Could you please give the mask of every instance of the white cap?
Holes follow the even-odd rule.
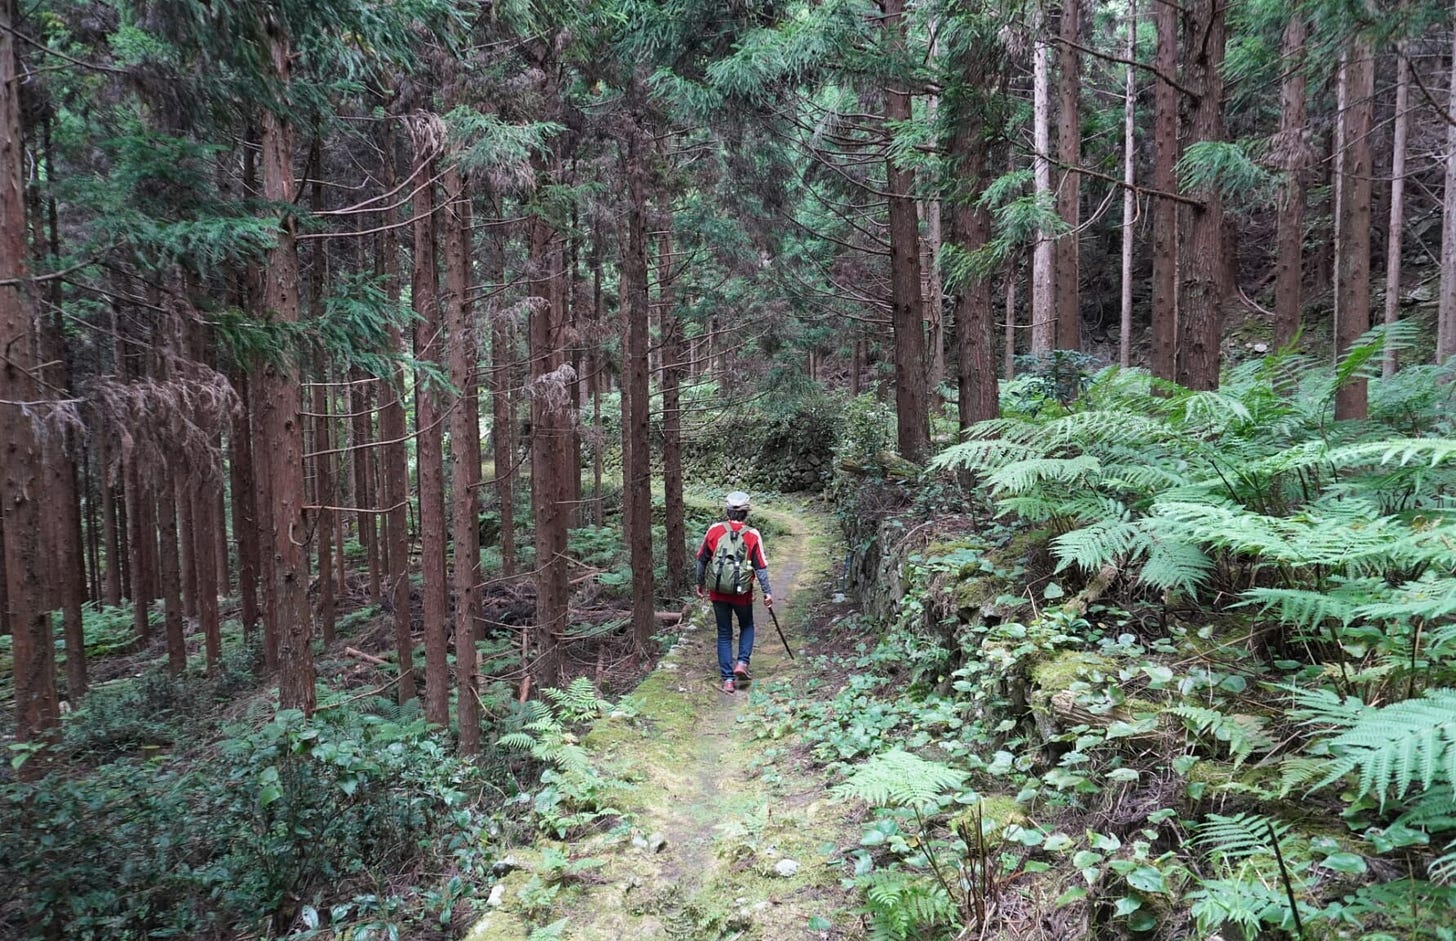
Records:
[[[739,491],[735,491],[727,494],[724,501],[726,509],[731,511],[738,510],[747,511],[750,507],[750,498],[747,493]]]

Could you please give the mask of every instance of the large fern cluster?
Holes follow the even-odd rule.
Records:
[[[1369,421],[1332,423],[1331,402],[1340,382],[1365,373],[1385,333],[1372,331],[1333,375],[1288,355],[1239,366],[1218,392],[1195,392],[1156,382],[1139,371],[1106,369],[1077,402],[981,423],[935,459],[937,467],[966,469],[979,474],[1003,511],[1049,528],[1057,565],[1095,573],[1111,564],[1128,582],[1158,592],[1237,599],[1263,607],[1293,634],[1310,636],[1376,623],[1384,635],[1400,637],[1429,630],[1424,642],[1439,654],[1454,641],[1449,621],[1456,612],[1456,437],[1419,437],[1432,428],[1447,434],[1456,402],[1451,368],[1411,367],[1387,384],[1372,379],[1372,417]]]

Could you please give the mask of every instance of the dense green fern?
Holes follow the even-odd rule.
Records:
[[[1347,709],[1328,715],[1321,713],[1317,704],[1306,705],[1307,722],[1326,723],[1340,732],[1325,742],[1331,755],[1323,778],[1314,785],[1314,790],[1342,779],[1348,774],[1358,771],[1358,795],[1374,795],[1383,807],[1388,799],[1402,799],[1416,787],[1427,796],[1435,795],[1435,785],[1456,786],[1456,689],[1430,689],[1423,696],[1382,707],[1364,707],[1352,715]]]
[[[859,799],[874,806],[920,808],[935,803],[964,782],[968,774],[938,762],[930,761],[901,750],[892,750],[872,757],[833,790],[837,797],[848,799]]]
[[[871,920],[869,937],[874,941],[902,941],[924,937],[935,928],[953,924],[956,914],[955,905],[942,886],[928,877],[896,870],[879,870],[859,877],[857,883],[865,895],[867,913]]]

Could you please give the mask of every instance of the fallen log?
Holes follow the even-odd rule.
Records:
[[[381,666],[393,666],[388,661],[368,653],[359,650],[353,647],[346,646],[343,651],[349,655],[373,664]]]

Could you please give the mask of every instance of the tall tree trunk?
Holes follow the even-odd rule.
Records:
[[[1219,379],[1227,243],[1221,199],[1215,187],[1208,187],[1193,194],[1201,204],[1189,210],[1189,231],[1182,257],[1182,273],[1178,315],[1176,381],[1193,390],[1217,389]],[[1222,70],[1225,46],[1225,0],[1195,0],[1191,7],[1190,34],[1202,39],[1189,45],[1185,80],[1198,96],[1192,109],[1188,139],[1194,142],[1221,141],[1225,138]]]
[[[1305,173],[1309,161],[1307,83],[1304,67],[1307,26],[1303,12],[1291,9],[1282,42],[1282,64],[1285,71],[1281,87],[1280,131],[1276,139],[1276,152],[1285,175],[1278,206],[1274,339],[1278,349],[1291,343],[1300,326],[1302,305],[1304,226],[1306,204]]]
[[[257,521],[257,538],[258,586],[262,604],[264,666],[270,671],[277,671],[279,663],[279,599],[274,589],[275,581],[274,527],[271,479],[273,459],[268,452],[267,425],[268,406],[266,400],[267,377],[261,369],[247,380],[251,400],[249,408],[253,435],[252,458],[252,474],[254,486],[254,511]]]
[[[1058,49],[1058,159],[1063,168],[1057,192],[1057,212],[1069,231],[1056,241],[1056,348],[1066,350],[1081,350],[1079,228],[1080,223],[1080,174],[1072,168],[1080,166],[1081,150],[1080,95],[1082,75],[1078,47],[1081,37],[1081,12],[1079,0],[1063,0],[1059,31],[1061,40]]]
[[[448,666],[447,593],[448,582],[445,547],[442,404],[439,393],[420,371],[415,371],[416,465],[418,478],[423,630],[426,659],[425,714],[429,722],[447,728],[450,681]],[[435,228],[434,184],[424,182],[415,196],[413,234],[412,303],[415,314],[414,351],[416,359],[437,365],[443,361]],[[435,174],[435,156],[444,127],[432,115],[413,126],[416,166],[422,168],[419,178],[429,182]]]
[[[661,386],[663,413],[663,472],[665,507],[665,552],[667,579],[666,592],[669,597],[677,597],[686,593],[689,587],[682,454],[680,387],[684,366],[682,323],[676,312],[675,273],[672,268],[672,236],[666,232],[659,239],[659,260],[658,273],[662,354]]]
[[[929,356],[927,382],[929,398],[934,400],[936,410],[940,408],[941,401],[939,390],[946,377],[945,350],[944,292],[941,268],[939,263],[943,240],[943,207],[939,198],[930,198],[921,202],[926,228],[922,266],[924,283],[923,293],[925,306]],[[812,349],[810,355],[810,381],[816,381],[813,368],[815,359]],[[936,106],[933,97],[930,105]]]
[[[101,505],[102,542],[105,560],[104,597],[106,605],[114,607],[120,605],[122,594],[122,548],[119,534],[120,522],[118,515],[115,480],[116,476],[110,452],[110,438],[108,434],[96,434],[96,449],[97,481]]]
[[[1447,113],[1447,136],[1440,274],[1438,294],[1438,324],[1435,362],[1442,365],[1449,359],[1456,356],[1456,29],[1453,29],[1452,72],[1448,90]]]
[[[251,637],[260,616],[258,601],[259,522],[256,505],[256,487],[253,478],[254,458],[252,450],[253,432],[251,426],[250,398],[246,374],[240,373],[234,379],[241,404],[233,414],[229,439],[233,534],[237,545],[240,616],[245,637]]]
[[[315,364],[315,382],[312,387],[313,439],[316,453],[314,477],[317,508],[314,522],[318,556],[318,619],[324,646],[331,645],[335,638],[336,612],[333,572],[335,483],[331,412],[330,375],[326,358],[320,354]],[[315,322],[323,321],[327,254],[322,242],[317,242],[310,278],[310,319]],[[311,208],[316,214],[324,209],[322,185],[316,178],[311,189]],[[338,550],[342,558],[343,548],[341,544]]]
[[[1166,197],[1153,200],[1153,248],[1151,289],[1152,375],[1169,380],[1175,379],[1179,310],[1177,278],[1178,260],[1178,206]],[[1179,157],[1178,126],[1178,92],[1165,77],[1174,75],[1177,68],[1178,7],[1171,3],[1154,3],[1154,18],[1157,39],[1155,62],[1158,77],[1154,81],[1154,138],[1155,156],[1152,177],[1153,188],[1165,192],[1176,191],[1176,167]]]
[[[568,620],[567,534],[570,508],[565,505],[572,416],[570,389],[574,377],[566,361],[564,335],[566,272],[560,233],[543,214],[532,216],[529,229],[529,266],[533,299],[529,320],[528,350],[531,387],[531,483],[537,571],[537,589],[531,681],[538,685],[552,685],[562,682],[561,651]],[[544,93],[547,120],[560,118],[562,103],[561,66],[553,38],[538,48],[537,62],[546,79]],[[532,160],[537,184],[545,187],[561,181],[560,141],[553,141],[550,149]]]
[[[593,525],[601,528],[604,524],[603,469],[603,452],[606,444],[602,416],[601,399],[606,386],[606,362],[603,354],[602,329],[602,269],[603,253],[601,224],[593,224],[589,263],[592,273],[593,292],[592,311],[592,351],[589,384],[592,400],[594,433],[592,439],[593,463],[593,486],[592,515]]]
[[[369,599],[377,605],[381,598],[381,582],[380,551],[375,511],[378,507],[374,459],[375,449],[372,435],[373,381],[365,378],[363,372],[356,367],[350,371],[349,402],[353,475],[354,479],[354,504],[358,509],[356,520],[359,541],[366,554]]]
[[[627,209],[627,230],[621,263],[623,286],[623,378],[624,522],[632,579],[632,633],[634,648],[640,660],[646,655],[655,626],[652,581],[653,570],[651,520],[648,361],[648,326],[649,308],[646,230],[647,198],[647,130],[635,128],[628,141],[626,172],[630,203]],[[913,320],[920,329],[918,305]],[[914,289],[918,297],[918,277]]]
[[[180,487],[176,507],[178,522],[178,537],[177,550],[180,556],[180,568],[182,583],[182,609],[185,617],[195,619],[199,617],[197,570],[197,542],[202,522],[194,518],[192,502],[190,494],[193,477],[198,473],[186,460],[177,464],[173,470],[176,486]]]
[[[277,615],[280,708],[312,713],[316,702],[312,645],[312,627],[307,598],[307,565],[304,539],[308,530],[304,509],[303,439],[297,367],[284,361],[265,365],[262,377],[265,407],[261,422],[269,467],[270,514],[272,532],[273,582]],[[285,215],[267,259],[264,305],[278,323],[295,324],[300,321],[299,270],[293,218]],[[261,153],[263,198],[274,205],[287,206],[294,201],[291,130],[285,118],[270,111],[264,114]],[[269,37],[269,52],[274,73],[285,88],[288,84],[291,54],[282,23],[270,17],[265,24]]]
[[[1404,196],[1406,169],[1406,155],[1410,124],[1409,109],[1410,72],[1411,64],[1405,43],[1400,43],[1397,48],[1397,75],[1392,150],[1390,203],[1385,278],[1384,322],[1387,327],[1393,327],[1399,319],[1404,218]],[[1382,371],[1383,378],[1394,377],[1398,367],[1398,354],[1393,341],[1387,340]]]
[[[1035,197],[1042,208],[1050,210],[1054,204],[1051,182],[1050,161],[1050,120],[1049,51],[1045,33],[1045,0],[1036,0],[1033,28],[1033,151],[1032,160]],[[1052,234],[1044,228],[1038,228],[1033,247],[1030,304],[1030,323],[1031,349],[1032,354],[1045,354],[1055,348],[1057,336],[1057,312],[1055,304],[1055,245]]]
[[[144,649],[150,644],[151,633],[148,609],[153,599],[151,589],[153,579],[151,568],[156,557],[156,538],[154,516],[150,504],[153,498],[151,490],[137,465],[137,456],[133,453],[124,456],[125,497],[127,509],[128,543],[131,559],[129,568],[134,631],[139,648]]]
[[[1127,30],[1124,114],[1124,170],[1123,217],[1121,237],[1121,291],[1119,345],[1119,364],[1125,368],[1131,366],[1131,350],[1133,323],[1133,253],[1137,205],[1135,190],[1136,143],[1135,128],[1136,102],[1135,70],[1137,27],[1137,13],[1136,0],[1129,0]]]
[[[229,463],[234,541],[236,545],[238,564],[238,590],[243,636],[251,639],[261,616],[258,603],[260,536],[256,499],[257,487],[253,476],[255,465],[252,449],[251,402],[246,373],[239,372],[234,379],[240,402],[232,417],[229,436]]]
[[[216,551],[211,542],[217,537],[221,521],[213,519],[214,492],[220,481],[215,467],[205,465],[195,468],[192,476],[191,498],[194,522],[199,528],[195,554],[198,618],[204,641],[206,670],[213,675],[221,666],[221,630],[216,571]]]
[[[216,522],[216,530],[213,540],[216,552],[216,563],[217,594],[221,597],[228,597],[232,592],[226,495],[227,484],[222,475],[222,468],[216,468],[217,482],[213,495],[212,513]],[[220,461],[224,453],[222,435],[218,434],[216,442],[217,452]]]
[[[914,171],[900,166],[892,157],[886,160],[890,249],[890,272],[898,444],[902,456],[920,465],[929,457],[929,417],[925,348]],[[904,51],[903,0],[882,0],[883,26],[889,48],[895,53]],[[912,120],[912,104],[910,92],[892,80],[884,87],[886,120],[893,124]]]
[[[515,429],[512,386],[512,365],[514,358],[514,334],[511,319],[498,311],[491,318],[491,366],[488,379],[492,414],[491,435],[494,484],[499,514],[501,573],[505,578],[515,575],[517,567],[515,547]],[[493,283],[503,282],[505,275],[504,240],[499,229],[490,229],[485,236],[485,276]]]
[[[157,502],[159,531],[162,546],[160,571],[164,609],[164,625],[169,673],[175,676],[185,672],[187,665],[187,647],[182,592],[181,558],[177,526],[179,505],[188,499],[183,476],[169,469],[170,482],[159,489]]]
[[[81,527],[80,494],[71,433],[63,433],[43,453],[47,484],[47,499],[54,517],[51,532],[51,558],[47,575],[56,587],[56,601],[62,612],[68,701],[75,706],[84,697],[88,686],[84,632],[82,612],[86,594],[86,578]],[[49,363],[46,382],[51,391],[72,389],[59,297],[54,297],[53,312],[41,328],[44,359]],[[53,254],[59,256],[59,247],[53,244]]]
[[[99,606],[104,603],[103,572],[101,560],[101,525],[99,511],[101,487],[95,471],[95,455],[88,449],[82,451],[80,493],[85,503],[84,512],[86,566],[88,573],[87,599]]]
[[[475,410],[466,404],[475,400],[476,343],[469,294],[471,262],[469,192],[454,162],[445,171],[443,186],[446,194],[445,279],[444,308],[448,337],[450,382],[462,397],[450,411],[450,452],[451,456],[453,571],[455,602],[454,632],[458,695],[459,748],[462,755],[477,755],[480,750],[480,722],[477,651],[475,644],[480,607],[478,594],[480,542],[477,480],[480,462],[479,432]]]
[[[379,421],[382,451],[386,554],[388,576],[386,594],[393,615],[396,653],[399,678],[396,689],[399,704],[403,705],[417,697],[409,570],[410,538],[408,527],[409,487],[406,420],[403,397],[407,385],[403,365],[395,367],[393,383],[381,386],[381,394],[388,396],[381,404]],[[379,235],[380,267],[389,304],[397,309],[402,294],[399,261],[399,247],[393,231],[397,220],[397,210],[390,206],[383,214],[384,232]],[[396,143],[387,125],[383,135],[385,191],[396,186]],[[397,326],[390,326],[390,348],[402,354],[405,350],[402,332]]]
[[[1018,259],[1014,252],[1007,260],[1004,278],[1005,287],[1004,310],[1003,365],[1003,380],[1010,381],[1014,378],[1017,334],[1016,313],[1017,307]]]
[[[1343,356],[1370,327],[1371,237],[1372,160],[1370,139],[1374,109],[1374,58],[1368,41],[1356,38],[1351,40],[1344,62],[1347,100],[1343,125],[1343,160],[1338,227],[1338,319],[1335,327],[1337,356]],[[1347,382],[1336,391],[1335,414],[1336,419],[1362,419],[1368,416],[1367,382],[1362,378]]]
[[[988,182],[989,146],[987,111],[989,104],[982,90],[996,81],[1005,64],[989,44],[979,44],[963,52],[957,66],[969,88],[944,102],[952,117],[954,129],[948,147],[953,182],[947,197],[950,241],[968,256],[980,251],[991,237],[989,212],[975,203]],[[995,418],[999,412],[998,385],[996,378],[994,321],[989,277],[976,274],[954,287],[957,353],[958,427],[963,430],[976,422]]]
[[[14,31],[19,25],[15,0],[0,0],[0,219],[7,220],[0,228],[0,352],[0,402],[0,443],[0,515],[5,533],[3,564],[12,646],[17,742],[50,741],[60,721],[50,616],[44,605],[43,487],[40,445],[29,415],[16,403],[35,402],[51,397],[38,380],[34,341],[34,285],[28,279],[25,239],[24,164],[20,98],[21,85]],[[40,774],[42,764],[28,762],[20,771],[27,776]]]

